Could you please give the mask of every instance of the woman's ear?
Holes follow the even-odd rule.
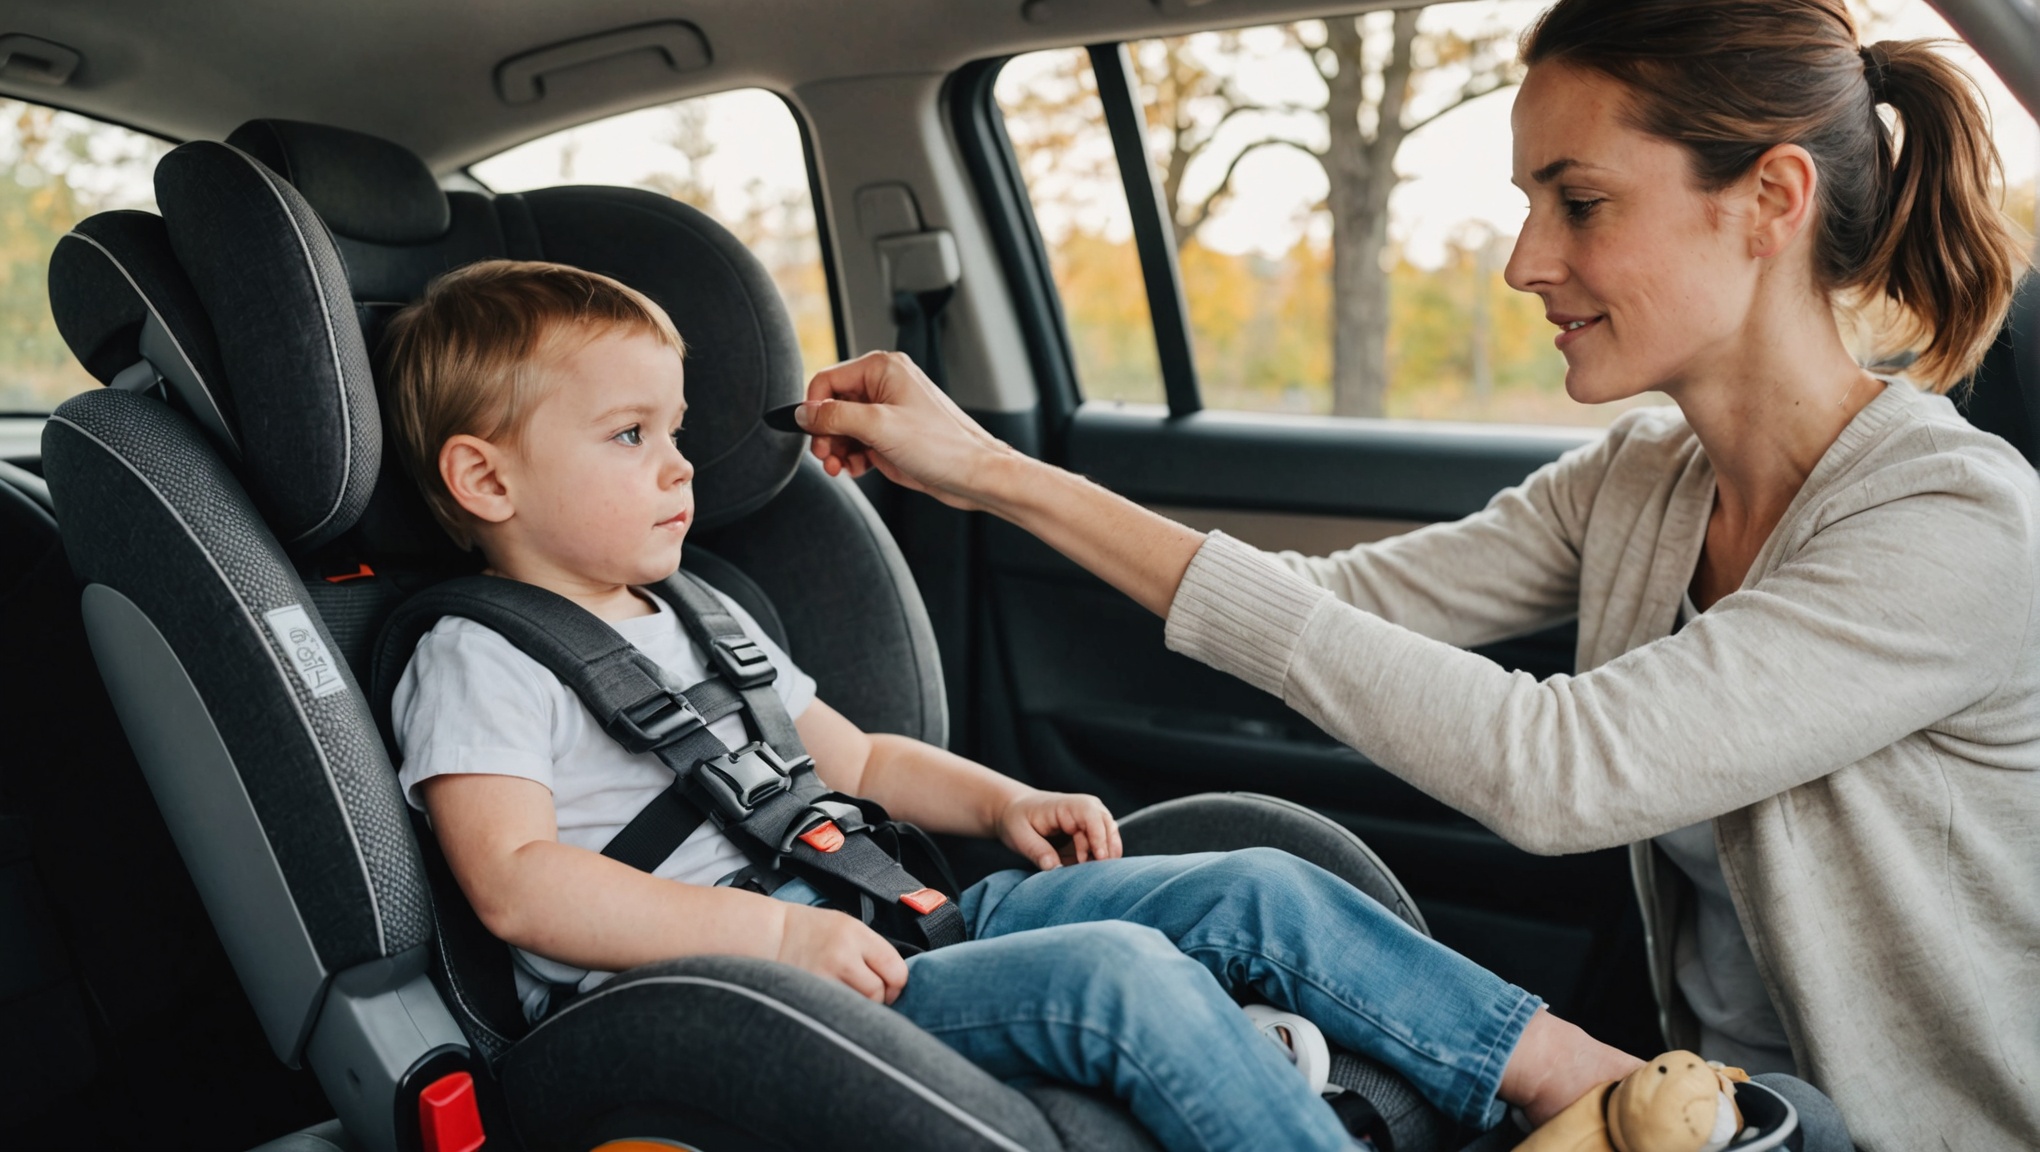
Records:
[[[1787,250],[1814,220],[1818,174],[1811,155],[1798,144],[1775,145],[1756,160],[1749,177],[1754,183],[1754,211],[1750,220],[1750,254],[1762,260],[1775,257]]]
[[[463,509],[485,523],[503,523],[515,513],[503,468],[506,461],[503,448],[473,435],[461,434],[449,438],[441,448],[438,458],[439,473],[449,493]]]

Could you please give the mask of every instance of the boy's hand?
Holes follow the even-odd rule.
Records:
[[[782,938],[774,959],[842,983],[864,997],[890,1006],[903,989],[908,976],[905,962],[890,943],[855,918],[841,912],[806,905],[786,904]]]
[[[998,819],[998,833],[1002,842],[1046,872],[1064,863],[1075,863],[1093,859],[1115,859],[1124,854],[1116,821],[1098,798],[1089,795],[1054,793],[1028,789],[1007,803]],[[1051,838],[1065,841],[1060,851]]]

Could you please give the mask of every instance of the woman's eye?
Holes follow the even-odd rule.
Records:
[[[641,426],[633,425],[617,433],[612,439],[616,440],[632,447],[640,446],[643,442]]]
[[[1603,202],[1603,198],[1576,199],[1568,197],[1565,201],[1568,218],[1575,222],[1583,221],[1590,217],[1596,207]]]

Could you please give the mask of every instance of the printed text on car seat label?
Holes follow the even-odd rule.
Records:
[[[265,618],[271,630],[307,688],[314,697],[322,697],[344,690],[346,686],[335,661],[301,604],[290,604],[265,613]]]

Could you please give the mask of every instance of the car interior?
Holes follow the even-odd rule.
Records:
[[[1281,846],[1331,870],[1613,1045],[1656,1052],[1660,1030],[1625,853],[1534,857],[1339,744],[1274,698],[1166,650],[1160,621],[1022,531],[868,477],[832,478],[764,413],[800,398],[815,367],[873,349],[904,349],[994,435],[1150,506],[1264,546],[1322,551],[1465,515],[1595,432],[1576,426],[1247,411],[1207,403],[1189,284],[1147,141],[1135,47],[1161,38],[1340,17],[1390,5],[1243,0],[662,4],[151,4],[120,0],[0,4],[0,97],[147,137],[149,207],[92,210],[28,256],[63,350],[91,380],[62,403],[0,418],[0,1147],[389,1152],[623,1148],[1144,1149],[1154,1141],[1110,1098],[1065,1088],[1003,1085],[884,1009],[782,964],[714,956],[642,967],[531,1027],[518,1009],[505,946],[484,929],[396,784],[377,636],[399,603],[477,564],[439,532],[395,458],[372,364],[382,325],[441,272],[495,257],[556,260],[612,275],[660,302],[689,342],[687,452],[701,511],[684,563],[745,607],[861,727],[924,738],[1040,787],[1096,793],[1121,817],[1130,854]],[[791,122],[820,267],[809,297],[791,294],[755,221],[722,218],[676,191],[573,178],[571,157],[515,188],[489,162],[566,130],[739,89],[767,94]],[[1052,51],[1084,67],[1144,299],[1133,340],[1152,365],[1152,404],[1111,399],[1095,381],[1014,119],[1009,62]],[[2040,459],[2040,283],[2028,277],[1989,359],[1956,396],[1970,420]],[[2040,113],[2040,20],[2022,0],[1942,0],[1934,6],[2030,115]],[[1384,1068],[1344,1053],[1379,1112],[1380,1144],[1401,1150],[1509,1146],[1452,1129]],[[1481,650],[1540,678],[1573,668],[1570,625]],[[963,884],[1019,861],[994,844],[943,838]]]

